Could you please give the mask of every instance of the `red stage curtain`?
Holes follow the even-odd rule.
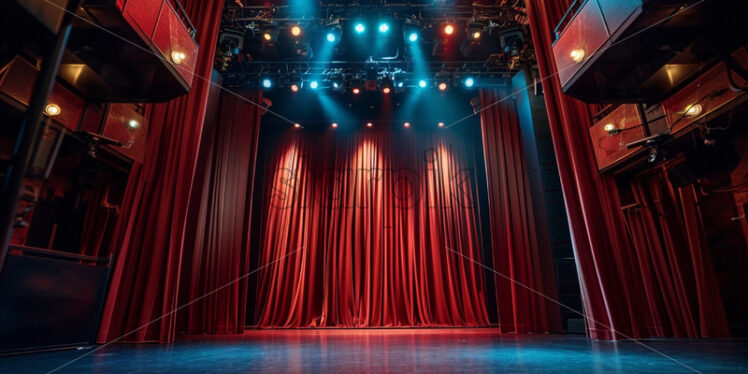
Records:
[[[379,132],[299,132],[292,129],[268,148],[273,151],[266,164],[259,260],[259,265],[272,264],[258,272],[257,325],[261,327],[300,327],[323,326],[358,327],[394,326],[488,326],[481,267],[450,250],[480,262],[481,245],[478,216],[475,204],[475,155],[471,144],[453,133]]]
[[[650,334],[659,336],[693,337],[724,337],[730,335],[702,225],[695,191],[693,186],[674,189],[668,182],[667,171],[664,167],[637,177],[631,184],[638,204],[626,210],[626,216],[634,242],[648,305]]]
[[[184,305],[225,285],[231,285],[188,306],[180,317],[180,328],[191,334],[226,334],[239,333],[244,331],[248,291],[246,278],[233,282],[249,272],[249,239],[253,180],[260,125],[261,109],[242,98],[225,92],[221,94],[217,120],[213,121],[207,120],[203,134],[195,180],[191,199],[185,240],[182,279],[180,286],[180,305]],[[246,99],[258,104],[261,99],[261,91],[245,94]]]
[[[137,331],[124,337],[123,341],[172,341],[174,336],[175,314],[171,314],[153,323],[148,323],[170,312],[176,307],[183,238],[189,199],[206,108],[209,82],[199,77],[210,77],[224,1],[216,0],[184,0],[184,6],[197,31],[196,39],[200,48],[192,86],[189,94],[163,104],[153,105],[150,120],[151,125],[144,165],[135,165],[132,170],[121,215],[118,220],[114,241],[115,250],[118,258],[102,319],[99,340],[104,341],[115,339],[133,330]]]
[[[488,210],[490,217],[494,269],[505,276],[555,300],[557,296],[552,255],[549,248],[543,248],[538,242],[523,143],[515,101],[509,97],[509,93],[483,89],[480,94],[481,106],[486,109],[480,112],[489,202]],[[503,332],[547,332],[560,330],[560,313],[556,304],[497,274],[495,278],[499,328]]]
[[[620,206],[617,188],[613,177],[600,174],[597,169],[592,145],[587,135],[591,122],[591,112],[595,109],[564,94],[557,74],[557,69],[551,48],[555,27],[573,0],[539,0],[526,2],[532,36],[541,76],[557,162],[568,215],[583,298],[590,337],[610,339],[626,337],[644,337],[650,333],[648,317],[655,305],[647,303],[646,291],[652,279],[643,275],[644,271],[637,260],[637,251],[626,231],[626,222]],[[686,296],[669,289],[663,289],[664,296],[680,303],[686,303]],[[673,274],[674,277],[688,277],[694,274]],[[696,240],[696,233],[690,233],[689,241]],[[642,245],[641,238],[637,236],[633,240]],[[654,253],[658,249],[649,247],[646,251]],[[698,264],[697,269],[707,271],[702,264]],[[662,219],[676,219],[668,216]],[[657,334],[667,332],[661,329]]]

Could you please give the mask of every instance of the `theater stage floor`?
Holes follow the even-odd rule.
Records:
[[[582,336],[522,335],[498,335],[491,329],[326,329],[322,330],[276,330],[252,331],[240,336],[226,337],[198,337],[182,338],[172,345],[143,344],[137,345],[110,345],[61,369],[65,373],[194,373],[217,372],[233,373],[260,372],[348,373],[359,372],[467,372],[471,373],[494,372],[525,373],[685,373],[694,372],[634,342],[591,341]],[[648,339],[643,343],[703,373],[748,373],[748,340],[684,340]],[[83,349],[0,357],[0,373],[23,372],[47,372],[91,351]]]

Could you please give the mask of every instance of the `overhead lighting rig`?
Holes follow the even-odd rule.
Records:
[[[226,84],[234,86],[262,85],[264,77],[271,76],[272,88],[291,87],[290,77],[297,73],[302,81],[294,84],[300,89],[327,90],[334,92],[349,92],[353,83],[362,78],[359,90],[381,90],[387,86],[393,93],[418,87],[421,80],[427,81],[427,88],[438,89],[442,81],[436,74],[446,74],[447,87],[463,88],[506,84],[506,78],[517,71],[521,59],[526,58],[526,13],[523,0],[484,5],[463,1],[448,4],[425,0],[415,0],[407,4],[394,4],[376,0],[360,4],[343,4],[324,1],[301,18],[287,5],[239,6],[230,2],[226,4],[216,65],[224,76]],[[242,41],[241,34],[226,30],[247,30]],[[313,79],[317,83],[313,89],[309,84]],[[471,86],[466,83],[466,77],[470,77]]]

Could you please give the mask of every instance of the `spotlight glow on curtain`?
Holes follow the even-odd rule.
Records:
[[[268,159],[264,189],[259,265],[272,264],[258,272],[256,318],[258,327],[303,327],[326,326],[355,327],[397,326],[488,326],[481,267],[450,250],[480,262],[481,244],[475,198],[475,154],[469,144],[453,134],[376,133],[310,133],[290,132],[284,134]]]

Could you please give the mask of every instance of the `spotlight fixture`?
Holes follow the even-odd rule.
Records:
[[[184,52],[175,50],[171,52],[171,57],[173,62],[178,65],[182,63],[186,58],[186,54]]]
[[[332,129],[333,128],[337,128],[338,127],[338,123],[334,122],[331,124]]]
[[[360,88],[356,87],[355,86],[352,90],[352,92],[354,95],[358,95],[360,92]]]
[[[404,83],[403,81],[399,81],[397,84],[397,87],[400,88],[404,87]]]
[[[445,123],[443,122],[439,122],[438,125],[438,127],[443,128],[445,125]]]
[[[359,34],[361,34],[365,32],[365,25],[362,23],[357,23],[354,27],[355,32]]]
[[[370,128],[373,127],[373,123],[372,122],[368,122],[367,121],[366,126]]]
[[[45,113],[49,116],[56,116],[60,114],[61,113],[61,109],[58,105],[53,103],[49,103],[45,108]]]
[[[218,37],[218,45],[216,53],[216,57],[217,67],[219,71],[223,72],[227,70],[232,59],[242,51],[244,46],[245,32],[241,30],[228,28],[221,31]]]
[[[444,25],[443,30],[444,34],[449,36],[453,34],[455,30],[453,25],[449,23],[448,23]]]
[[[291,91],[295,93],[299,91],[299,86],[296,84],[292,84],[290,87]]]
[[[410,122],[404,122],[403,126],[406,128],[409,128],[410,126]]]
[[[576,48],[578,49],[574,49],[570,52],[570,56],[573,61],[577,63],[581,62],[584,59],[585,55],[585,50],[581,48]]]
[[[379,78],[379,87],[381,87],[383,93],[388,94],[392,91],[393,86],[393,79],[389,76],[386,76]]]
[[[278,36],[278,26],[274,23],[268,23],[261,26],[260,32],[263,43],[271,43],[276,41]]]
[[[521,28],[514,28],[500,31],[498,36],[499,38],[500,45],[505,55],[515,60],[519,58],[523,50],[525,42],[525,34]],[[582,49],[582,57],[578,60],[581,61],[584,56],[584,53]]]
[[[294,123],[293,127],[294,126],[296,128],[301,128],[301,124],[299,123]]]
[[[263,87],[268,89],[272,87],[273,83],[271,79],[267,78],[263,78],[261,82],[261,83]]]
[[[325,38],[328,42],[333,43],[338,41],[341,39],[342,31],[341,26],[340,28],[339,20],[333,22],[328,24],[326,28]]]
[[[703,109],[702,105],[697,103],[698,104],[693,104],[688,106],[685,113],[687,117],[694,117],[700,115]]]
[[[445,82],[440,82],[438,85],[438,89],[441,91],[445,91],[447,88],[447,83]]]
[[[291,27],[291,34],[295,37],[297,37],[301,35],[301,27],[297,25],[295,25]]]
[[[617,129],[616,128],[615,124],[611,123],[607,123],[609,124],[604,125],[604,131],[610,133]]]
[[[469,77],[465,79],[464,82],[465,87],[469,88],[473,87],[475,82],[473,78],[471,77]]]
[[[418,85],[419,87],[424,88],[425,88],[427,84],[426,80],[421,79],[423,80],[419,80]]]
[[[651,148],[649,152],[649,154],[647,160],[650,163],[655,163],[657,160],[658,162],[659,154],[658,149],[656,148]]]
[[[403,38],[408,42],[413,43],[417,42],[419,38],[419,34],[421,27],[420,21],[414,18],[409,18],[404,21],[402,28]]]
[[[466,29],[466,33],[469,39],[473,41],[478,41],[481,37],[484,29],[484,25],[482,23],[474,22],[469,22],[468,25]]]
[[[330,75],[329,79],[330,85],[334,91],[340,92],[344,92],[345,90],[344,84],[345,82],[345,78],[343,74],[339,72],[337,72]]]
[[[319,82],[315,80],[313,80],[309,83],[309,87],[312,89],[317,89],[319,86]]]
[[[139,121],[138,121],[134,119],[130,119],[128,122],[128,126],[129,128],[134,130],[138,128],[139,128],[140,124]]]
[[[389,24],[385,22],[384,22],[379,25],[378,29],[380,33],[387,33],[389,30]]]

